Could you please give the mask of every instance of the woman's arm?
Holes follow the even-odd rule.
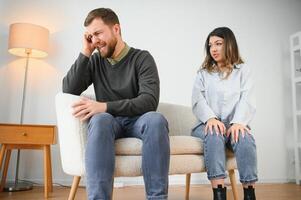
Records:
[[[197,118],[199,120],[205,124],[210,118],[217,118],[213,111],[212,110],[209,106],[205,98],[205,92],[204,79],[202,74],[201,71],[199,71],[195,80],[192,93],[192,110],[194,114]]]
[[[240,88],[241,88],[240,98],[236,105],[235,105],[233,118],[230,122],[230,124],[240,124],[245,126],[249,125],[255,114],[256,110],[254,103],[251,100],[253,96],[253,81],[251,76],[251,72],[250,68],[246,65],[243,65],[241,68],[242,72],[241,77],[241,84]]]

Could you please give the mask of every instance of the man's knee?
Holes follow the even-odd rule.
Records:
[[[98,113],[94,115],[93,115],[90,120],[89,122],[89,126],[96,125],[100,125],[98,126],[104,125],[108,125],[112,123],[114,119],[114,118],[111,114],[107,113]]]
[[[143,137],[146,138],[150,139],[151,141],[156,142],[161,141],[161,142],[165,141],[167,142],[169,141],[168,132],[169,134],[168,123],[166,119],[161,113],[155,112],[149,112],[145,114],[144,113],[143,120],[141,121]]]
[[[114,137],[114,132],[113,128],[114,118],[111,114],[107,113],[98,113],[91,117],[91,118],[88,125],[88,137],[91,138],[91,137],[96,140],[97,139],[103,139],[106,137]]]
[[[168,127],[168,123],[166,119],[161,113],[152,111],[150,112],[148,112],[144,114],[143,118],[145,123],[146,123],[150,126],[157,127]]]

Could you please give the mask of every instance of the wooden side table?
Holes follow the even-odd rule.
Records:
[[[0,191],[2,191],[5,184],[10,157],[12,149],[35,149],[44,150],[44,195],[47,199],[49,192],[53,191],[52,184],[51,154],[50,145],[56,144],[56,126],[50,125],[36,125],[4,124],[0,124],[0,143],[2,144],[0,152],[0,170],[4,160],[3,172],[0,187]],[[5,156],[5,162],[4,159],[4,154]]]

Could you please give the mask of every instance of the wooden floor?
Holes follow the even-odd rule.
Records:
[[[256,188],[257,200],[301,200],[301,186],[293,184],[258,184]],[[129,187],[118,188],[114,188],[113,200],[141,200],[145,199],[144,191],[144,187],[140,186],[127,186]],[[30,191],[9,193],[10,192],[0,192],[0,200],[36,200],[43,199],[44,194],[43,187],[34,187],[34,189]],[[191,185],[190,200],[212,200],[212,193],[210,185]],[[183,200],[184,198],[185,189],[184,186],[170,186],[169,191],[169,200]],[[58,187],[54,187],[54,192],[50,194],[50,199],[61,200],[65,200],[67,199],[70,188]],[[86,195],[85,188],[80,187],[78,190],[76,197],[76,199],[81,200],[86,200]],[[233,199],[232,194],[231,188],[228,188],[227,199],[229,200]],[[243,199],[242,194],[241,187],[239,191],[240,199]]]

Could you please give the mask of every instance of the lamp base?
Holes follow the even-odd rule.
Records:
[[[9,182],[4,186],[3,191],[8,192],[26,191],[29,190],[33,189],[33,185],[31,183],[25,182],[16,182],[18,183],[13,182]]]

